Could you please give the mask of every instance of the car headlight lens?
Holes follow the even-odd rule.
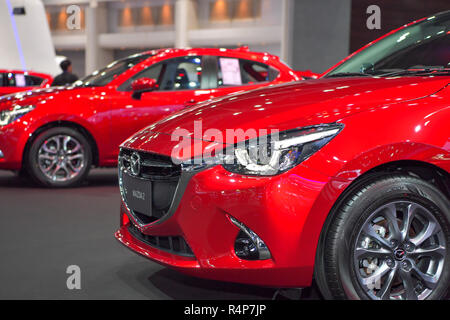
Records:
[[[282,132],[275,136],[273,135],[247,141],[239,144],[230,152],[223,156],[223,167],[228,171],[244,175],[267,176],[273,176],[288,171],[308,158],[320,149],[332,139],[343,129],[343,125],[339,124],[333,123]]]
[[[16,105],[11,108],[12,109],[1,111],[0,114],[0,126],[4,126],[9,124],[15,121],[21,117],[34,109],[36,107],[33,105],[26,105],[24,106]]]

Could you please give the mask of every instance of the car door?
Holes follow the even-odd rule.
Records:
[[[118,96],[112,102],[112,132],[111,137],[114,150],[118,150],[117,146],[121,144],[124,140],[136,132],[170,114],[198,102],[209,99],[211,95],[208,72],[206,71],[207,67],[204,56],[184,56],[165,60],[152,65],[132,76],[118,88]],[[154,91],[143,93],[139,99],[132,98],[131,82],[141,78],[152,78],[156,80],[157,86]]]

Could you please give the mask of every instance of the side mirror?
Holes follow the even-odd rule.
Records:
[[[153,91],[157,86],[157,82],[155,79],[149,78],[141,78],[132,82],[131,87],[133,92],[132,97],[137,100],[141,99],[142,93],[147,92]]]
[[[360,68],[360,72],[363,73],[373,72],[374,70],[374,65],[371,63],[363,63]]]

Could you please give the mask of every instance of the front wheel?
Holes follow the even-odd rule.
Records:
[[[89,172],[92,162],[92,153],[90,145],[86,138],[79,132],[74,129],[65,127],[56,127],[48,130],[40,134],[33,142],[27,155],[26,167],[28,172],[33,179],[41,185],[49,187],[65,187],[76,186],[85,179]]]
[[[337,210],[322,238],[316,261],[316,280],[324,296],[331,299],[412,300],[441,299],[445,297],[450,281],[450,201],[440,190],[425,181],[409,176],[397,176],[377,179],[352,193]]]

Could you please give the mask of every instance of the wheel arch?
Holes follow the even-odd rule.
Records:
[[[314,262],[314,278],[320,290],[326,299],[332,299],[324,272],[319,266],[321,265],[319,260],[325,258],[321,253],[324,246],[328,230],[334,218],[343,204],[347,202],[352,197],[355,192],[370,182],[390,176],[405,175],[417,178],[426,181],[434,186],[443,193],[446,198],[450,201],[450,173],[438,166],[425,161],[411,160],[399,160],[381,164],[373,168],[362,174],[350,183],[340,195],[334,203],[328,214],[320,232],[319,240],[316,248],[316,252]]]
[[[98,146],[91,132],[83,126],[77,123],[72,121],[62,120],[57,120],[45,124],[36,129],[31,135],[27,141],[24,150],[22,157],[22,166],[25,166],[26,161],[25,160],[32,144],[39,135],[43,132],[50,129],[58,127],[66,127],[74,129],[81,133],[88,141],[88,142],[91,147],[93,158],[93,162],[94,166],[99,166],[99,151]]]
[[[340,207],[349,200],[353,193],[367,184],[376,179],[380,179],[387,176],[400,175],[407,175],[422,179],[432,184],[438,189],[450,200],[450,173],[435,165],[424,161],[412,160],[399,160],[381,164],[365,172],[351,182],[339,196],[333,205],[327,216],[320,232],[319,240],[316,249],[316,253],[314,261],[314,276],[319,287],[327,286],[325,278],[318,276],[318,259],[324,258],[320,255],[321,249],[324,246],[327,232],[332,222]],[[332,298],[326,296],[324,298]]]
[[[333,205],[326,219],[330,220],[339,207],[344,203],[353,192],[369,182],[386,176],[399,174],[417,177],[430,183],[437,188],[450,200],[450,173],[435,165],[424,161],[414,160],[399,160],[381,164],[365,172],[351,182],[339,196]]]

